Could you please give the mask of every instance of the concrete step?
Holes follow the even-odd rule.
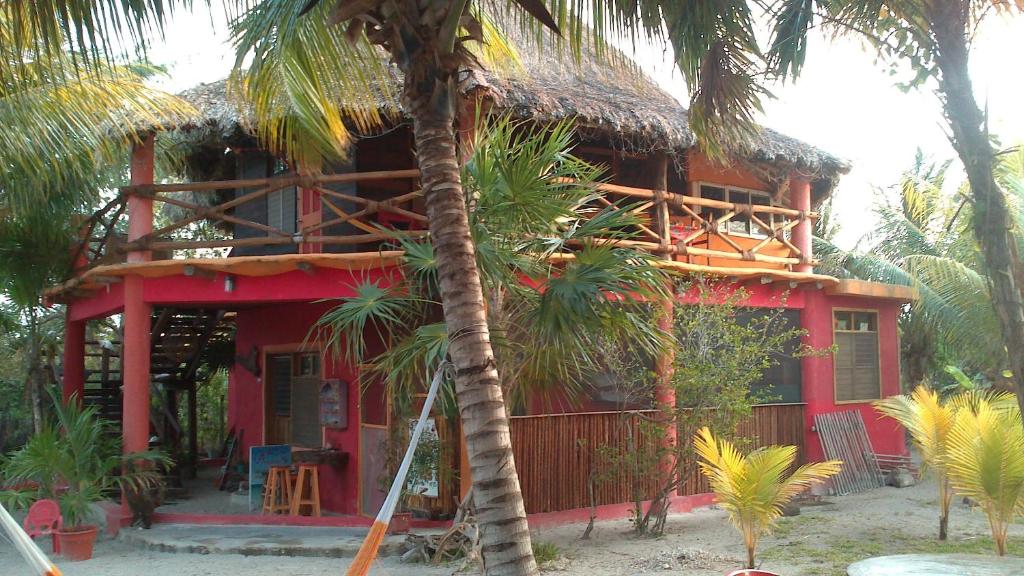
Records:
[[[157,524],[150,529],[133,528],[121,529],[118,538],[123,541],[146,549],[163,552],[199,554],[237,554],[247,556],[281,556],[351,558],[356,555],[369,529],[361,527],[255,526],[243,525]],[[405,550],[405,536],[387,535],[382,543],[378,556],[400,556]]]

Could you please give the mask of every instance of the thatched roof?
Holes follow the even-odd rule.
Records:
[[[542,122],[572,118],[581,134],[609,139],[616,147],[635,152],[657,150],[669,152],[681,161],[683,152],[695,145],[695,137],[689,126],[687,109],[647,77],[631,67],[632,62],[609,64],[607,59],[584,55],[581,63],[552,56],[554,50],[529,47],[519,49],[522,67],[499,74],[480,69],[469,71],[459,85],[464,94],[482,97],[493,104],[493,109]],[[846,162],[818,148],[764,128],[746,160],[800,170],[813,178],[819,195],[831,188],[840,175],[850,170]],[[199,114],[177,126],[186,139],[231,141],[246,137],[244,113],[228,95],[226,80],[200,85],[183,92],[181,96],[194,105]]]

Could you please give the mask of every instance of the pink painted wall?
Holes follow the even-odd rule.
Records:
[[[319,466],[321,503],[325,509],[341,513],[352,514],[357,512],[358,472],[358,403],[359,393],[356,370],[340,360],[334,361],[329,355],[323,359],[322,378],[337,378],[349,383],[348,396],[348,428],[343,430],[327,429],[325,433],[325,445],[348,452],[348,461],[342,468]],[[333,303],[287,303],[240,309],[237,314],[236,352],[241,355],[250,353],[253,347],[257,347],[262,365],[265,346],[300,345],[306,338],[309,328],[320,315],[331,307]],[[263,444],[264,438],[264,384],[262,378],[258,378],[237,363],[231,370],[228,395],[228,423],[243,435],[243,446],[246,457],[250,446]]]
[[[824,457],[820,440],[814,428],[814,415],[826,412],[853,410],[861,412],[874,449],[879,453],[894,454],[907,454],[903,431],[894,420],[880,417],[869,402],[835,404],[834,387],[834,363],[832,355],[805,357],[802,362],[803,386],[803,400],[806,405],[805,413],[806,455],[809,460],[820,460]],[[883,397],[901,393],[897,320],[901,304],[895,301],[866,298],[830,296],[820,291],[808,291],[805,306],[801,316],[803,328],[809,333],[804,342],[815,348],[824,349],[833,345],[832,317],[834,308],[847,308],[877,310],[880,351],[881,386]]]
[[[743,304],[755,307],[780,307],[801,310],[801,325],[808,333],[805,343],[821,351],[833,345],[832,314],[834,308],[852,308],[878,311],[882,397],[901,393],[897,320],[901,304],[895,301],[866,298],[829,296],[822,290],[808,286],[789,290],[782,286],[751,283],[744,286],[750,297]],[[826,412],[857,410],[861,412],[874,448],[880,453],[906,454],[903,431],[892,419],[880,418],[869,402],[835,404],[834,388],[834,364],[831,355],[802,358],[802,399],[805,404],[805,421],[806,454],[811,461],[824,459],[818,434],[812,429],[814,415]],[[529,404],[528,414],[587,412],[606,411],[614,408],[587,400],[577,403],[554,394],[550,399],[533,398]],[[680,303],[695,303],[698,297],[696,289],[679,296]]]

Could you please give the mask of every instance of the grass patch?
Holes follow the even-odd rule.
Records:
[[[557,545],[551,542],[533,540],[532,545],[533,555],[539,567],[554,561],[560,557],[561,552]]]
[[[776,538],[784,539],[792,535],[794,531],[801,529],[805,529],[812,524],[831,522],[831,519],[818,516],[801,515],[797,516],[780,518],[770,534]]]
[[[948,554],[957,553],[968,554],[995,555],[993,542],[989,536],[983,536],[966,538],[954,536],[945,542],[932,538],[923,538],[888,530],[876,529],[857,538],[838,537],[812,544],[800,542],[787,544],[783,543],[765,546],[759,555],[759,559],[788,564],[805,564],[811,566],[798,573],[802,576],[845,576],[847,566],[854,562],[875,556],[899,554]],[[1009,538],[1006,553],[1011,556],[1024,556],[1024,540]]]

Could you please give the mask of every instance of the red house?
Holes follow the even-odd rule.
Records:
[[[244,457],[250,446],[286,444],[320,453],[320,492],[325,510],[348,516],[374,516],[381,497],[380,477],[387,465],[379,448],[393,422],[379,383],[360,386],[360,368],[331,357],[306,339],[313,322],[332,305],[321,299],[345,297],[361,279],[388,278],[402,254],[381,249],[387,239],[377,224],[426,235],[410,129],[400,118],[385,132],[358,139],[347,163],[326,167],[319,176],[300,175],[260,148],[226,95],[224,82],[199,86],[182,95],[200,111],[196,117],[156,136],[187,146],[191,183],[154,183],[154,139],[133,150],[130,184],[106,207],[86,221],[76,272],[48,296],[68,306],[63,389],[104,405],[121,422],[127,450],[144,448],[156,426],[151,423],[151,393],[163,394],[168,407],[187,402],[194,420],[196,366],[210,339],[233,333],[234,358],[226,411]],[[652,225],[634,245],[666,256],[665,266],[685,275],[697,273],[746,287],[752,307],[778,306],[783,291],[789,318],[808,332],[807,343],[819,348],[836,347],[834,353],[785,363],[770,376],[781,403],[756,407],[750,429],[760,443],[797,443],[806,459],[821,459],[822,447],[812,421],[816,414],[853,408],[862,412],[874,447],[880,452],[904,453],[903,435],[892,422],[877,419],[869,402],[900,391],[898,313],[914,294],[906,288],[816,275],[811,238],[815,207],[827,198],[848,166],[826,152],[766,129],[751,153],[724,169],[712,164],[695,148],[684,107],[650,82],[623,81],[619,74],[592,64],[579,68],[529,67],[529,77],[501,78],[477,71],[461,86],[467,111],[478,105],[539,123],[572,117],[578,125],[578,155],[609,167],[608,194],[646,201]],[[512,418],[513,443],[528,513],[552,513],[588,507],[587,478],[592,455],[581,447],[579,434],[598,437],[616,415],[598,397],[578,409],[553,415],[529,413]],[[87,369],[86,323],[123,313],[123,345],[100,355],[121,358],[121,369]],[[599,505],[617,505],[629,500],[627,486],[612,486],[596,495]],[[445,509],[461,487],[456,481],[442,482],[435,507]],[[329,402],[338,407],[326,424],[320,418],[325,382],[334,386]],[[459,455],[458,428],[454,421],[438,431]],[[195,437],[186,440],[195,467],[197,447]]]

